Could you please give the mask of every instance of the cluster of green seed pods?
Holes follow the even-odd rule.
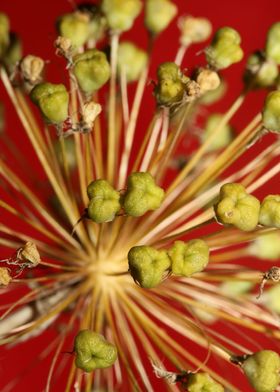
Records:
[[[96,223],[102,223],[112,221],[118,213],[122,210],[124,214],[134,217],[139,217],[143,215],[147,212],[159,208],[164,198],[164,190],[155,184],[155,180],[151,174],[146,172],[135,172],[128,177],[126,191],[122,193],[116,190],[105,180],[95,180],[90,183],[87,188],[87,193],[90,200],[87,211],[88,217]]]
[[[117,359],[117,350],[114,344],[109,342],[101,335],[97,333],[90,330],[82,330],[76,335],[74,345],[74,349],[76,356],[75,363],[77,368],[79,368],[86,372],[91,372],[97,369],[102,369],[107,368],[113,365]]]
[[[188,242],[176,241],[172,247],[168,250],[158,250],[149,246],[136,246],[130,249],[128,256],[129,270],[134,280],[143,288],[152,288],[158,286],[166,276],[171,273],[178,276],[190,277],[194,274],[203,270],[207,266],[209,259],[209,249],[206,243],[200,239],[195,239]]]

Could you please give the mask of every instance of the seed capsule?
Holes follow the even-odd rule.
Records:
[[[76,354],[76,358],[75,361],[76,367],[81,369],[86,372],[90,372],[96,369],[102,369],[107,368],[113,365],[117,359],[117,351],[116,346],[106,340],[103,336],[90,330],[81,330],[75,338],[74,346],[74,350]]]
[[[188,377],[187,388],[189,392],[223,392],[224,390],[223,386],[222,385],[218,383],[213,379],[206,373],[198,372],[200,373],[192,374],[188,375]]]
[[[220,149],[229,145],[231,141],[233,136],[232,132],[232,128],[229,124],[225,124],[216,137],[209,146],[208,149],[210,151],[214,151]],[[217,113],[215,113],[208,116],[207,121],[205,125],[205,131],[203,135],[202,136],[203,140],[205,140],[210,137],[219,125],[223,116],[224,115]]]
[[[109,28],[114,31],[119,32],[123,32],[129,30],[132,26],[136,17],[138,16],[142,8],[142,2],[139,0],[102,0],[101,7],[102,12],[105,14]]]
[[[66,14],[62,16],[58,21],[58,30],[60,35],[71,40],[72,46],[78,48],[84,45],[88,39],[90,34],[89,21],[89,17],[83,13],[77,11],[77,12]]]
[[[119,76],[121,75],[122,69],[125,73],[127,82],[132,82],[138,80],[142,71],[146,66],[148,61],[148,57],[147,53],[136,46],[132,43],[127,41],[120,43],[118,53],[118,64],[117,62]]]
[[[177,8],[175,4],[168,0],[146,0],[145,9],[145,24],[148,30],[154,35],[161,33],[170,23],[177,13]]]
[[[149,289],[155,287],[160,284],[170,268],[170,259],[166,251],[162,250],[157,250],[151,247],[147,246],[138,246],[131,248],[128,254],[129,270],[133,278],[141,287]]]
[[[154,92],[158,105],[169,106],[181,102],[184,96],[187,82],[190,80],[184,76],[183,76],[179,68],[175,63],[169,62],[165,62],[159,66],[157,71],[158,83],[155,88]]]
[[[266,56],[270,59],[274,60],[279,66],[280,62],[280,22],[277,22],[271,26],[268,32],[265,50]]]
[[[248,84],[252,83],[254,87],[269,87],[275,85],[278,74],[278,66],[273,60],[264,58],[262,53],[257,52],[249,56],[246,67],[245,80]]]
[[[204,41],[209,38],[212,31],[212,26],[209,20],[205,18],[197,18],[190,16],[184,16],[179,19],[178,25],[181,31],[181,35],[180,40],[181,45],[187,46],[193,43],[199,43]]]
[[[280,132],[280,91],[273,91],[268,94],[266,98],[262,114],[262,119],[264,127],[269,130],[276,132]]]
[[[259,217],[259,223],[262,225],[272,227],[280,228],[280,195],[270,195],[266,196],[261,204],[260,212]]]

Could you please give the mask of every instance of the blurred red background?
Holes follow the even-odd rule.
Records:
[[[63,60],[55,56],[53,45],[56,35],[54,22],[59,15],[69,12],[73,9],[74,1],[61,0],[45,1],[39,2],[35,0],[2,0],[0,4],[0,11],[9,14],[12,30],[19,34],[23,42],[24,54],[32,54],[40,56],[49,62],[47,68],[47,78],[52,82],[63,82],[65,78]],[[180,14],[190,14],[194,16],[201,16],[209,18],[213,25],[214,30],[223,26],[230,26],[238,30],[242,37],[242,47],[247,55],[256,49],[264,48],[266,31],[279,17],[279,3],[272,0],[261,1],[253,1],[235,0],[234,2],[214,0],[199,1],[195,0],[172,0],[177,4]],[[36,358],[44,347],[55,337],[55,331],[49,330],[42,337],[38,337],[27,343],[21,344],[9,351],[0,349],[0,391],[6,391],[5,387],[32,361],[31,367],[22,374],[23,378],[9,391],[25,391],[33,392],[42,391],[44,387],[51,357],[37,367]],[[160,62],[173,60],[178,46],[178,29],[174,21],[169,28],[161,34],[156,43],[152,60],[151,79],[155,78],[156,67]],[[225,111],[240,92],[242,88],[242,76],[245,60],[223,72],[229,87],[225,98],[215,105],[212,110]],[[1,101],[5,102],[6,116],[6,127],[21,143],[22,152],[27,155],[27,160],[33,165],[38,165],[35,158],[29,155],[30,146],[25,137],[21,126],[2,86],[0,87]],[[257,91],[249,96],[245,105],[234,118],[233,122],[237,129],[241,129],[261,109],[265,93],[264,91]],[[188,51],[182,66],[190,70],[196,65],[205,63],[204,55],[200,53],[206,44],[194,46]],[[132,31],[125,34],[125,38],[134,39],[140,46],[145,47],[147,40],[147,34],[142,25],[143,17],[137,20]],[[141,114],[144,125],[147,121],[154,105],[150,87],[146,92],[145,104]],[[234,375],[227,374],[228,378],[236,377],[241,391],[250,391],[250,386],[242,384],[241,377],[234,373]],[[63,391],[62,383],[58,379],[51,390],[55,392]],[[269,183],[271,189],[275,186],[276,181]],[[221,370],[221,364],[217,364],[217,368]]]

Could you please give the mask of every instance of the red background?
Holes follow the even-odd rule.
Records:
[[[16,32],[21,36],[24,47],[24,54],[30,54],[38,55],[50,61],[48,68],[48,79],[53,82],[62,82],[64,77],[62,60],[55,57],[53,47],[53,42],[56,36],[54,22],[59,15],[71,11],[71,2],[66,0],[53,1],[19,0],[0,0],[0,11],[7,13],[10,17],[12,30]],[[246,54],[263,47],[265,42],[265,35],[269,26],[280,18],[278,1],[269,0],[263,1],[244,0],[226,1],[219,1],[175,0],[174,2],[178,5],[180,14],[190,14],[194,16],[203,16],[209,18],[213,25],[214,30],[227,25],[236,28],[242,36],[242,46]],[[49,332],[40,338],[36,338],[29,344],[22,344],[10,352],[0,351],[0,391],[31,361],[35,359],[40,350],[55,336],[54,332]],[[155,77],[156,65],[163,61],[173,61],[178,44],[178,31],[175,21],[169,28],[158,38],[152,60],[151,78]],[[22,391],[37,392],[43,389],[47,372],[49,360],[42,365],[31,368],[25,373],[23,378],[11,391]],[[245,60],[223,72],[230,86],[226,96],[213,110],[225,111],[231,103],[241,90],[242,86],[241,78]],[[234,123],[239,130],[261,109],[265,93],[261,90],[250,95],[246,104],[234,118]],[[22,135],[22,130],[12,108],[7,100],[6,93],[0,87],[1,100],[5,102],[6,110],[7,129],[11,130],[19,139],[26,140]],[[184,61],[183,66],[190,69],[196,64],[204,64],[204,56],[197,53],[206,45],[196,45],[188,51]],[[126,35],[134,39],[141,45],[145,47],[147,36],[139,18],[136,23],[133,31]],[[148,91],[147,106],[143,112],[144,121],[150,116],[152,102],[151,93]],[[22,143],[22,151],[27,153],[30,149],[29,142]],[[62,391],[59,381],[53,386],[52,391]],[[245,392],[251,389],[247,386],[239,384],[240,389]],[[27,158],[33,164],[33,157]]]

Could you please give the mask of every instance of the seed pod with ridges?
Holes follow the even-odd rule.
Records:
[[[147,211],[152,210],[159,208],[163,200],[165,194],[163,189],[156,185],[153,177],[150,173],[144,172],[135,172],[128,177],[128,181],[127,190],[123,198],[123,208],[127,214],[134,217],[138,217],[144,215]]]
[[[278,74],[278,66],[273,60],[264,58],[262,53],[257,52],[248,57],[247,61],[246,70],[244,77],[246,83],[251,84],[255,87],[269,87],[275,85]]]
[[[90,200],[88,207],[88,215],[90,219],[97,223],[101,223],[108,222],[112,221],[121,208],[120,201],[120,194],[105,180],[100,179],[91,182],[87,188],[87,193]]]
[[[273,392],[277,387],[280,381],[280,359],[279,355],[275,352],[270,350],[263,350],[250,355],[242,364],[242,368],[250,383],[256,392]]]
[[[0,13],[0,58],[4,55],[6,50],[7,50],[9,43],[9,35],[10,23],[8,18],[6,14],[2,13]]]
[[[170,259],[166,251],[162,250],[157,250],[151,247],[147,246],[138,246],[131,248],[128,254],[129,270],[133,278],[141,287],[149,289],[155,287],[160,284],[170,268]]]
[[[192,374],[188,375],[187,388],[189,392],[222,392],[225,390],[224,389],[222,385],[218,383],[213,379],[206,373],[198,372],[200,373]]]
[[[265,50],[266,56],[270,59],[274,60],[279,66],[280,62],[280,22],[277,22],[271,26],[268,32]]]
[[[264,127],[269,130],[276,132],[280,132],[280,91],[273,91],[268,94],[265,101],[264,107],[262,113],[262,119]]]
[[[198,18],[190,16],[184,16],[179,19],[178,25],[181,31],[181,35],[180,40],[181,45],[187,46],[193,43],[199,43],[204,41],[209,38],[212,31],[212,26],[209,20],[205,18]]]
[[[48,122],[56,124],[59,124],[65,121],[68,117],[68,110],[69,96],[68,92],[63,84],[42,83],[35,86],[31,91],[30,96],[32,100],[40,109],[43,115]]]
[[[264,199],[261,204],[260,212],[259,217],[259,223],[262,225],[272,227],[280,228],[280,195],[269,195],[264,198]]]
[[[157,72],[158,82],[156,86],[154,91],[155,95],[158,105],[169,106],[173,104],[178,103],[182,100],[185,92],[186,84],[189,79],[183,76],[179,68],[175,63],[171,62],[166,62],[161,64],[158,68]]]
[[[206,57],[208,64],[216,69],[222,69],[226,68],[235,63],[240,61],[243,57],[243,51],[240,46],[241,40],[239,33],[235,30],[229,27],[223,27],[217,31],[215,35],[210,46],[206,50]]]
[[[87,94],[91,94],[101,88],[108,80],[110,76],[110,66],[107,60],[105,53],[96,49],[90,49],[81,54],[76,55],[74,58],[74,65],[73,70],[76,77],[79,85],[83,92]]]
[[[173,274],[187,277],[191,277],[195,273],[203,271],[207,265],[209,260],[209,250],[208,246],[205,241],[199,239],[195,239],[185,243],[181,241],[176,241],[172,247],[168,252],[171,259],[171,266]]]
[[[87,41],[89,37],[90,32],[89,23],[89,17],[81,12],[76,12],[72,13],[66,14],[59,18],[58,23],[58,30],[60,35],[71,40],[72,46],[78,48],[84,45]]]
[[[234,183],[229,183],[223,185],[220,190],[220,194],[218,203],[214,206],[217,220],[221,223],[227,225],[232,225],[243,231],[251,231],[255,229],[258,223],[258,220],[260,208],[260,203],[258,199],[251,195],[246,192],[246,190],[242,184]]]
[[[177,6],[169,0],[146,0],[145,7],[145,24],[147,28],[151,34],[156,35],[162,32],[170,23],[172,19],[176,16],[177,12]]]
[[[127,42],[121,42],[119,46],[118,55],[118,62],[117,64],[119,77],[123,69],[125,72],[127,82],[132,82],[138,80],[142,71],[147,64],[148,60],[148,56],[146,52],[136,46],[131,42],[125,41]]]
[[[116,346],[106,340],[103,336],[90,330],[82,330],[76,335],[74,345],[74,349],[76,356],[75,363],[77,368],[81,369],[86,372],[90,372],[96,369],[102,369],[107,368],[113,365],[117,359],[117,351]]]
[[[138,16],[142,8],[142,4],[140,0],[102,0],[101,5],[101,11],[105,14],[109,28],[114,31],[119,32],[123,32],[129,30],[132,26],[136,17]]]
[[[232,127],[228,124],[225,124],[216,137],[209,146],[208,149],[210,151],[214,151],[227,146],[228,145],[229,145],[233,137],[232,131]],[[213,133],[219,125],[223,117],[223,115],[218,113],[215,113],[208,116],[207,121],[205,125],[205,131],[203,135],[202,136],[203,140],[206,140],[209,136],[213,134]]]

